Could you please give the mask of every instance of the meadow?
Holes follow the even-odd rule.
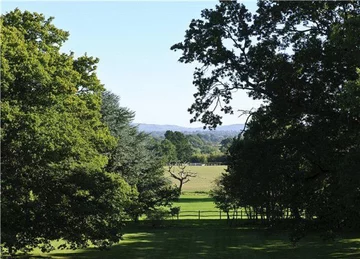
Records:
[[[178,202],[175,202],[173,206],[180,207],[180,219],[198,219],[198,211],[207,211],[201,214],[207,219],[219,219],[219,209],[216,208],[212,198],[209,195],[209,191],[213,188],[215,179],[219,177],[224,171],[225,173],[226,166],[187,166],[186,170],[197,173],[197,177],[191,178],[189,182],[183,185],[182,194]],[[172,182],[174,184],[178,186],[178,181],[170,176],[171,175],[167,172],[167,168],[165,168],[165,174]]]
[[[328,258],[360,258],[360,240],[359,235],[355,236],[351,234],[345,235],[332,242],[325,242],[316,234],[310,235],[303,239],[294,247],[288,240],[288,234],[283,232],[269,232],[264,229],[247,226],[229,227],[224,220],[175,220],[171,221],[167,221],[164,227],[154,228],[145,222],[141,222],[137,225],[133,223],[129,224],[125,230],[124,240],[107,251],[101,251],[94,249],[54,251],[49,254],[34,253],[33,256],[49,257],[61,259],[88,258],[98,259],[103,258],[135,258],[139,259],[146,258],[163,258],[184,259],[207,258],[211,259],[226,258]]]
[[[307,236],[294,246],[289,240],[289,232],[278,230],[270,230],[251,224],[245,220],[238,221],[234,226],[230,227],[225,219],[220,220],[218,215],[198,220],[196,212],[193,217],[182,217],[178,220],[174,219],[164,221],[160,226],[153,227],[151,223],[144,220],[137,223],[128,223],[124,230],[124,239],[107,251],[102,251],[92,248],[80,250],[56,250],[48,254],[44,254],[37,250],[33,252],[30,258],[56,258],[60,259],[89,258],[97,259],[104,258],[127,258],[131,259],[158,258],[190,259],[201,258],[217,259],[222,258],[345,258],[360,258],[360,235],[356,233],[346,233],[332,241],[323,241],[318,234],[314,233]],[[211,188],[214,179],[221,174],[225,167],[193,167],[188,168],[197,172],[199,179],[194,178],[188,183],[184,185],[184,191],[179,200],[173,206],[180,206],[182,211],[199,211],[217,210],[212,200],[207,193]]]
[[[189,166],[184,170],[197,173],[196,177],[190,179],[189,183],[184,184],[182,191],[186,193],[187,192],[209,192],[212,188],[214,184],[214,180],[220,176],[224,171],[225,173],[226,166]],[[175,179],[171,177],[168,171],[168,167],[165,167],[165,176],[167,176],[174,184],[178,185],[179,182]]]

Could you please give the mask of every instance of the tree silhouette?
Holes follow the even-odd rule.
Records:
[[[185,170],[187,165],[185,163],[177,166],[178,171],[175,166],[174,168],[174,165],[169,165],[169,167],[168,171],[173,178],[179,181],[179,192],[181,195],[182,188],[184,184],[190,181],[190,178],[196,177],[197,175],[197,173]]]

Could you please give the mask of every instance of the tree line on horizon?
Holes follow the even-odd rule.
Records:
[[[227,135],[222,135],[218,136],[211,134],[202,134],[198,133],[194,134],[185,134],[181,132],[168,130],[164,133],[163,138],[157,137],[153,137],[154,148],[165,164],[178,163],[193,163],[204,164],[213,163],[226,164],[226,151],[230,144],[234,138]]]

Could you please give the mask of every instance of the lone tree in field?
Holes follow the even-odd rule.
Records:
[[[181,193],[182,187],[184,184],[190,181],[190,178],[198,176],[197,175],[197,173],[185,170],[186,168],[186,164],[181,164],[183,165],[178,165],[176,169],[173,165],[169,165],[169,167],[168,171],[173,178],[178,180],[179,182],[179,193]]]

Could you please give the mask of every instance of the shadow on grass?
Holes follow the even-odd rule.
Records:
[[[196,203],[209,202],[213,202],[214,200],[213,198],[209,197],[203,197],[199,198],[179,198],[178,202],[181,203]]]
[[[108,251],[99,251],[93,248],[77,251],[58,251],[45,255],[54,258],[128,258],[130,259],[135,258],[139,259],[144,258],[158,258],[163,259],[170,258],[179,259],[208,258],[212,259],[225,258],[360,258],[360,236],[348,236],[333,242],[325,242],[315,235],[307,237],[294,247],[289,243],[287,234],[283,232],[279,232],[267,233],[264,229],[253,227],[239,226],[235,228],[230,228],[226,225],[226,221],[212,220],[176,220],[165,222],[166,226],[159,228],[153,228],[145,222],[138,224],[129,224],[125,231],[126,234],[120,244],[114,246]]]

